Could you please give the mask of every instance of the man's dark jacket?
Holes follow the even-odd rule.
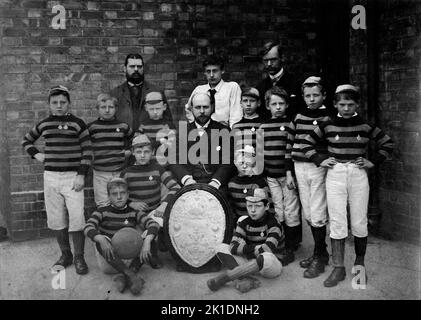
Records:
[[[148,115],[144,107],[144,102],[146,94],[153,91],[160,91],[158,88],[146,81],[144,81],[141,87],[141,95],[140,102],[138,106],[132,106],[132,102],[128,83],[126,81],[115,88],[111,90],[111,95],[118,99],[118,105],[116,113],[116,118],[120,121],[125,122],[129,124],[133,130],[137,130],[142,122],[146,119],[148,119]],[[168,106],[164,114],[164,118],[172,122],[172,117],[170,111]]]
[[[304,104],[301,92],[301,87],[299,83],[296,78],[290,73],[284,69],[284,72],[280,79],[275,83],[275,86],[285,89],[290,96],[290,102],[289,106],[287,110],[287,115],[292,119],[298,112],[302,108]],[[269,76],[268,76],[260,82],[256,87],[258,89],[261,99],[261,103],[257,110],[258,114],[264,118],[267,119],[271,118],[271,114],[269,110],[265,107],[265,92],[274,86]]]
[[[211,119],[205,133],[200,139],[198,135],[194,141],[188,141],[188,133],[197,128],[195,122],[189,123],[184,122],[180,124],[177,140],[177,164],[170,164],[169,168],[180,182],[185,175],[192,175],[196,182],[209,183],[213,178],[218,180],[225,187],[235,171],[235,167],[233,165],[233,139],[229,138],[229,150],[224,154],[229,156],[229,163],[223,164],[224,146],[221,136],[218,138],[217,143],[211,144],[211,130],[215,129],[219,131],[225,129],[229,134],[229,128],[218,122]],[[206,163],[193,164],[187,155],[187,164],[180,163],[180,154],[188,155],[189,150],[201,139],[207,139],[206,143],[208,154],[208,158]],[[211,161],[211,153],[218,155],[218,163],[212,164]],[[187,135],[183,135],[182,125],[187,124]],[[185,148],[180,148],[180,142],[187,143],[187,154]]]

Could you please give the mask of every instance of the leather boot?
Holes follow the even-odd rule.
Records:
[[[339,282],[344,280],[346,276],[346,272],[345,270],[344,263],[345,239],[331,239],[332,249],[332,257],[334,269],[327,279],[323,282],[325,287],[331,287],[336,286]]]
[[[300,267],[303,268],[307,269],[310,265],[314,258],[316,254],[316,245],[314,247],[313,254],[309,257],[304,259],[299,262]],[[316,240],[316,238],[314,234],[314,230],[315,228],[311,226],[311,230],[313,237],[313,238],[316,244]]]
[[[325,266],[328,264],[329,256],[326,249],[325,236],[326,238],[326,226],[321,227],[311,227],[313,234],[315,245],[315,251],[314,257],[307,269],[304,273],[304,278],[314,278],[318,276],[325,271]]]

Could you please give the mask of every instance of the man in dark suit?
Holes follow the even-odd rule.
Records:
[[[118,107],[116,113],[117,120],[128,123],[135,132],[144,120],[148,118],[148,115],[144,107],[144,102],[146,94],[152,91],[160,91],[158,88],[144,80],[144,62],[142,56],[139,54],[127,54],[124,65],[124,69],[126,76],[126,81],[115,88],[111,90],[111,95],[118,99]],[[168,107],[164,114],[164,118],[172,122],[172,115]]]
[[[267,73],[267,77],[260,82],[256,87],[259,91],[261,102],[260,106],[257,110],[258,114],[266,119],[271,117],[270,111],[265,107],[265,92],[274,86],[281,87],[290,95],[290,103],[286,113],[291,117],[295,116],[304,103],[301,97],[301,85],[296,76],[288,72],[282,63],[282,54],[280,44],[274,41],[271,41],[264,44],[263,50],[261,52],[265,72]]]
[[[195,183],[207,183],[224,193],[228,182],[234,172],[233,161],[233,142],[228,127],[210,118],[214,110],[211,104],[210,96],[205,93],[196,93],[191,100],[191,110],[193,115],[194,121],[190,123],[184,122],[180,124],[177,140],[177,164],[170,164],[170,169],[183,186]]]

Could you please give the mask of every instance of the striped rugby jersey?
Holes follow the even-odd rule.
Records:
[[[92,160],[92,150],[90,137],[86,125],[83,120],[69,113],[62,116],[51,115],[40,122],[29,131],[23,138],[22,145],[27,153],[33,158],[39,151],[34,145],[35,141],[42,136],[45,141],[44,155],[45,153],[44,170],[51,171],[76,171],[82,175],[86,175]]]
[[[140,131],[147,135],[151,142],[154,149],[158,148],[161,143],[160,141],[157,141],[157,133],[160,132],[160,136],[168,139],[168,135],[170,134],[170,130],[172,130],[174,134],[174,139],[176,131],[175,127],[172,121],[169,121],[165,119],[161,119],[157,120],[148,119],[141,123],[138,129]]]
[[[256,118],[250,119],[244,117],[238,122],[233,126],[232,130],[234,134],[235,140],[235,150],[243,149],[245,145],[249,145],[253,146],[256,151],[256,137],[257,131],[264,120],[258,115]]]
[[[90,134],[94,158],[93,163],[93,169],[101,171],[112,172],[121,171],[124,167],[126,159],[125,156],[125,151],[130,149],[130,142],[133,136],[133,132],[127,123],[121,122],[115,119],[109,120],[104,120],[100,118],[88,124],[88,129]]]
[[[295,132],[294,124],[286,117],[279,118],[274,118],[268,120],[259,127],[264,131],[258,134],[263,134],[264,140],[264,163],[266,175],[269,177],[277,178],[286,176],[286,171],[291,170],[293,166],[292,164],[291,153]]]
[[[348,119],[336,116],[331,120],[321,125],[316,127],[312,133],[306,137],[303,151],[307,157],[318,165],[323,161],[329,157],[333,157],[339,162],[347,162],[355,160],[359,157],[365,157],[367,150],[369,141],[373,140],[376,144],[378,151],[374,159],[370,160],[375,164],[379,164],[389,156],[391,155],[393,147],[393,142],[390,137],[377,127],[367,124],[358,114]],[[327,140],[327,146],[328,154],[319,154],[315,146]]]
[[[293,161],[307,162],[311,162],[311,160],[307,158],[302,150],[305,139],[307,135],[314,131],[315,127],[322,124],[326,122],[330,119],[328,112],[326,108],[321,108],[313,110],[308,108],[297,114],[294,120],[295,130],[295,137],[293,146],[292,151],[292,157]],[[317,152],[321,154],[327,154],[327,144],[321,144],[316,146],[317,148]]]
[[[161,203],[161,184],[164,184],[169,190],[168,194],[162,202],[166,205],[180,188],[180,186],[174,178],[171,172],[152,159],[148,165],[132,165],[121,172],[120,177],[125,178],[128,184],[129,198],[132,201],[141,201],[146,203],[149,207],[151,211],[157,208]]]
[[[243,217],[239,219],[230,244],[230,249],[232,254],[241,255],[249,259],[256,258],[260,253],[267,252],[279,255],[284,247],[284,237],[281,226],[280,226],[275,217],[269,214],[265,214],[263,218],[257,221],[252,220],[250,217]]]
[[[268,195],[270,195],[270,191],[268,186],[263,176],[261,175],[255,175],[251,176],[236,176],[232,178],[228,184],[228,192],[230,203],[236,218],[248,215],[247,211],[246,202],[246,196],[249,196],[249,193],[256,188],[260,188],[265,189]],[[268,212],[274,214],[273,204],[271,202],[271,206]]]
[[[112,205],[107,205],[109,206],[100,207],[92,213],[84,228],[85,235],[93,240],[94,237],[99,234],[112,238],[116,232],[125,227],[135,228],[140,225],[145,230],[147,230],[147,234],[157,235],[159,228],[159,224],[144,212],[133,209],[128,205],[124,208],[121,209],[113,207]]]

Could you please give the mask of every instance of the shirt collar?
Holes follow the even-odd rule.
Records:
[[[127,81],[127,82],[130,88],[131,87],[140,87],[144,84],[143,83],[142,81],[139,85],[138,83],[137,85],[131,82]]]
[[[276,81],[280,79],[278,78],[281,78],[284,72],[284,68],[280,68],[282,69],[276,74],[274,75],[270,75],[269,73],[269,76],[272,81]]]
[[[195,126],[196,124],[197,129],[205,129],[209,126],[210,122],[210,120],[208,120],[208,122],[202,126],[200,125],[195,121]]]
[[[353,112],[355,113],[351,116],[354,117],[358,115],[357,112]],[[337,117],[342,118],[343,118],[338,112]]]
[[[250,117],[245,115],[244,114],[244,118],[247,119],[254,119],[260,117],[258,116],[260,115],[256,114]]]
[[[327,108],[323,105],[319,108],[317,109],[325,109]],[[314,110],[318,110],[316,109],[310,109],[308,106],[307,109]]]
[[[221,80],[213,89],[217,90],[215,91],[218,92],[220,90],[224,82],[224,81],[222,78]],[[208,85],[208,89],[212,89],[209,84],[208,82],[207,87]]]

